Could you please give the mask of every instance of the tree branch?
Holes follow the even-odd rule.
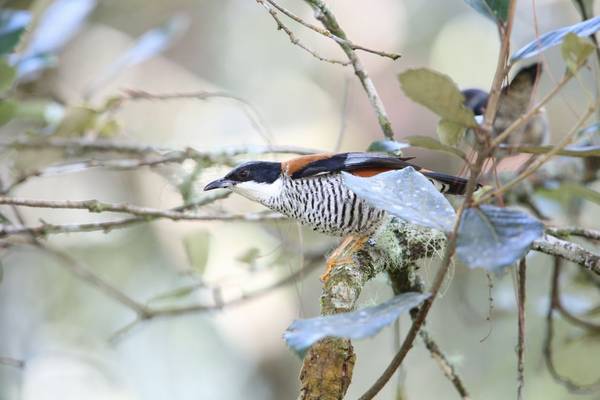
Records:
[[[348,58],[352,65],[356,75],[360,81],[377,116],[379,124],[385,137],[394,141],[394,134],[391,123],[388,116],[383,103],[372,81],[353,48],[346,41],[348,40],[345,33],[338,23],[337,20],[333,14],[322,0],[304,0],[313,8],[316,17],[330,33],[343,40],[341,41],[336,41]]]
[[[561,258],[573,262],[598,275],[600,275],[600,255],[595,254],[574,243],[559,239],[549,235],[546,235],[541,239],[534,241],[532,245],[532,250],[533,250]]]

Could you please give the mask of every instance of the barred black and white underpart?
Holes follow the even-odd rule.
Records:
[[[311,227],[315,230],[327,234],[337,236],[344,236],[352,234],[370,235],[379,227],[386,217],[386,212],[371,206],[344,185],[340,174],[327,174],[297,179],[281,176],[282,186],[278,195],[265,200],[263,204],[268,207]]]

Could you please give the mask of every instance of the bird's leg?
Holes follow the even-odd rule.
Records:
[[[324,274],[320,278],[322,282],[326,282],[329,278],[329,276],[334,267],[338,265],[348,264],[353,262],[352,255],[363,248],[364,244],[368,240],[368,236],[360,236],[348,235],[342,242],[329,256],[327,259],[327,268]]]

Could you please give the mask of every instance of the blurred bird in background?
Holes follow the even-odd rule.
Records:
[[[493,126],[493,135],[497,136],[505,130],[516,120],[527,112],[531,106],[534,92],[542,73],[542,63],[534,63],[519,70],[509,84],[504,87],[500,96],[496,115]],[[541,108],[525,126],[517,130],[507,137],[503,144],[512,145],[531,145],[536,146],[548,144],[549,138],[549,129],[547,116],[545,110]],[[473,111],[476,116],[484,116],[487,105],[489,94],[483,90],[471,88],[462,91],[465,106]]]

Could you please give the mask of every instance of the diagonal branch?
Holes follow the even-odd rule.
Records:
[[[360,81],[377,116],[379,124],[385,137],[390,140],[394,140],[394,134],[391,123],[388,116],[383,103],[372,81],[354,49],[347,41],[347,37],[343,29],[341,28],[333,14],[322,0],[304,0],[313,8],[316,17],[330,33],[343,40],[337,42],[347,56],[353,67],[355,73]]]

